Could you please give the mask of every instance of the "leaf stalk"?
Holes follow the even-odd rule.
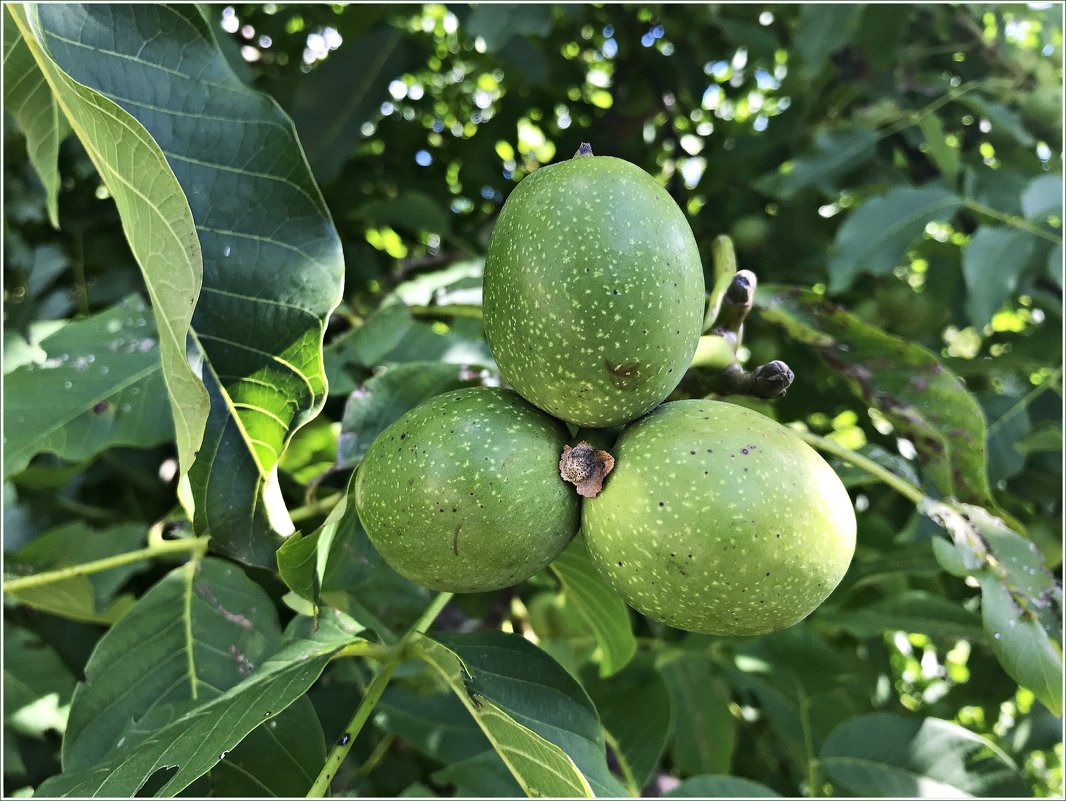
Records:
[[[151,541],[145,548],[89,562],[18,578],[4,579],[3,584],[3,593],[15,593],[85,575],[89,575],[144,560],[177,554],[188,553],[200,559],[206,554],[209,539],[206,535],[197,538]]]

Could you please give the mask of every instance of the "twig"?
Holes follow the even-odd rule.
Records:
[[[405,658],[408,644],[414,636],[425,632],[452,598],[452,593],[445,592],[437,595],[414,624],[390,650],[390,654],[366,690],[343,734],[330,751],[325,764],[307,794],[308,799],[324,797],[334,776],[348,754],[356,737],[366,723],[396,670]]]

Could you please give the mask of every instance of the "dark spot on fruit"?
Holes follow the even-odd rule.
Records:
[[[661,508],[665,507],[664,506],[664,502],[660,501],[659,500],[658,505]]]
[[[741,450],[741,453],[745,455],[748,455],[749,452],[747,448],[745,448]]]
[[[620,362],[616,363],[608,359],[604,359],[604,365],[611,376],[611,381],[617,389],[624,390],[634,388],[639,382],[640,361],[636,361],[625,363]]]
[[[106,401],[100,401],[92,406],[92,412],[98,415],[106,413],[110,407],[109,403]]]

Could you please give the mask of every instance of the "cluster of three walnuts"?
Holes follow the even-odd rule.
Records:
[[[681,210],[653,178],[626,161],[584,153],[531,173],[510,195],[495,225],[485,266],[483,310],[486,336],[502,377],[514,390],[485,387],[462,389],[432,398],[401,417],[373,442],[355,476],[355,499],[362,525],[383,559],[399,573],[430,588],[456,592],[490,591],[521,582],[549,564],[582,529],[588,550],[602,576],[639,612],[676,628],[719,634],[757,634],[783,628],[809,615],[839,583],[854,553],[855,516],[847,491],[825,461],[790,431],[761,414],[731,404],[701,399],[661,403],[685,374],[700,337],[705,303],[702,263],[690,228]],[[597,446],[568,447],[586,439]],[[624,426],[611,446],[610,434]]]

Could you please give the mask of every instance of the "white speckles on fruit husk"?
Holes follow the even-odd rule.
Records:
[[[383,559],[399,573],[432,589],[456,592],[488,591],[517,584],[547,565],[571,541],[579,526],[579,499],[558,474],[558,459],[568,435],[566,428],[506,389],[478,387],[454,391],[432,398],[404,415],[381,433],[368,450],[355,479],[355,497],[360,520]]]
[[[583,501],[583,526],[589,551],[603,574],[633,608],[668,625],[687,630],[726,635],[749,635],[771,632],[797,623],[821,604],[842,579],[854,554],[856,525],[852,502],[838,477],[822,457],[788,429],[753,411],[723,402],[690,400],[667,403],[625,430],[613,449],[617,464],[599,496]]]
[[[627,422],[654,408],[678,384],[693,356],[700,334],[705,299],[702,267],[694,238],[684,214],[657,181],[634,165],[614,157],[580,157],[536,170],[519,184],[507,200],[495,226],[486,261],[483,309],[487,340],[504,378],[526,399],[560,419],[582,426],[607,427]]]

